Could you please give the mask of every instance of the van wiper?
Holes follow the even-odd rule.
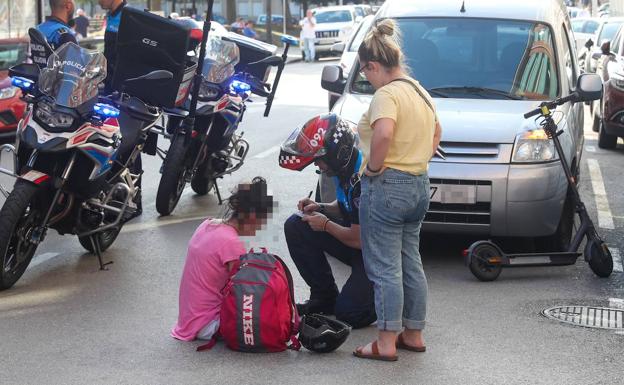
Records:
[[[511,94],[508,92],[496,89],[486,88],[482,87],[460,86],[453,86],[449,87],[435,87],[428,90],[429,92],[433,92],[444,93],[448,96],[449,93],[456,93],[477,94],[481,96],[493,95],[497,96],[501,96],[507,99],[516,100],[520,100],[524,99],[523,97],[516,95]]]

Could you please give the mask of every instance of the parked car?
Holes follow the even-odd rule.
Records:
[[[612,40],[622,25],[624,25],[624,18],[620,17],[609,17],[600,19],[600,25],[594,36],[588,40],[586,44],[582,47],[577,47],[579,50],[579,62],[586,73],[595,73],[598,62],[602,54],[600,47],[603,42],[608,40]]]
[[[577,18],[572,20],[571,19],[572,28],[574,35],[576,43],[577,50],[581,50],[581,48],[585,46],[585,44],[588,40],[594,36],[600,26],[600,18]]]
[[[364,4],[360,4],[358,5],[354,5],[356,16],[357,21],[359,21],[365,17],[369,15],[373,14],[372,6]]]
[[[534,237],[539,249],[565,248],[570,239],[574,210],[569,203],[567,182],[552,143],[534,120],[523,118],[524,113],[538,107],[542,101],[569,95],[576,86],[579,73],[569,17],[561,0],[528,0],[510,3],[506,8],[492,7],[490,0],[470,0],[461,12],[456,0],[421,1],[387,0],[375,18],[394,18],[402,32],[407,67],[433,97],[443,130],[441,147],[430,163],[431,204],[423,226],[423,230],[447,233],[466,233],[497,237]],[[357,122],[370,104],[374,89],[361,74],[357,60],[348,78],[344,79],[342,67],[334,65],[325,66],[321,86],[330,91],[342,94],[332,110],[347,119]],[[568,104],[556,109],[562,117],[560,125],[566,158],[578,176],[583,144],[583,104]],[[321,196],[328,197],[328,185],[321,180]]]
[[[28,51],[28,44],[29,40],[26,38],[12,38],[10,39],[0,39],[0,140],[12,140],[15,136],[17,125],[24,113],[26,105],[20,98],[22,94],[19,88],[15,87],[11,84],[11,80],[8,76],[8,69],[13,66],[23,62],[27,59]]]
[[[610,13],[610,3],[607,2],[598,7],[598,16],[601,17],[609,17]]]
[[[281,26],[282,25],[284,20],[284,16],[279,14],[272,14],[271,16],[272,24]],[[267,18],[267,14],[262,14],[258,16],[255,24],[258,26],[262,26],[266,25]],[[289,23],[291,25],[296,25],[297,23],[296,19],[292,18],[291,19]]]
[[[605,149],[614,149],[617,145],[618,137],[624,137],[624,27],[621,27],[612,41],[606,41],[601,45],[602,55],[597,68],[597,73],[601,76],[604,86],[603,98],[598,103],[598,105],[594,104],[593,115],[594,116],[593,127],[594,131],[598,132],[598,147]]]
[[[333,44],[345,41],[357,24],[358,17],[354,6],[333,6],[314,9],[313,11],[317,24],[315,29],[316,33],[315,47],[317,59],[321,56],[332,53],[331,48]]]
[[[348,77],[357,56],[358,49],[365,37],[374,19],[374,15],[368,15],[358,24],[346,42],[337,43],[332,47],[332,51],[338,52],[342,52],[342,55],[340,59],[340,65],[343,69],[343,73],[345,77]],[[340,96],[339,94],[328,92],[328,97],[329,109],[331,110],[333,106]]]

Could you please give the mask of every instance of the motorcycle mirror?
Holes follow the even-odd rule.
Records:
[[[22,63],[9,68],[9,77],[20,77],[25,78],[31,80],[36,83],[40,74],[40,70],[39,66],[33,63]]]
[[[281,42],[285,44],[292,45],[299,45],[299,40],[292,36],[288,35],[285,35],[281,37]]]
[[[254,62],[249,63],[250,66],[262,64],[266,64],[272,66],[278,66],[282,64],[283,62],[281,57],[279,56],[270,56],[261,60]]]

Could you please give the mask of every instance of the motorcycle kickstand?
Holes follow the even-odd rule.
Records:
[[[215,192],[216,194],[218,199],[219,205],[222,205],[223,202],[218,185],[218,183],[216,179],[215,178],[214,184]]]
[[[113,264],[114,261],[109,261],[105,263],[103,263],[101,250],[100,249],[99,241],[96,239],[96,235],[94,234],[89,236],[89,238],[95,254],[97,255],[101,271],[103,270],[107,271],[108,270],[107,265]]]

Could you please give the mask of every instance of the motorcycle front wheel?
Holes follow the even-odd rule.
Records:
[[[30,182],[18,179],[12,191],[0,211],[0,250],[2,254],[0,258],[1,265],[0,278],[0,290],[5,290],[13,286],[21,277],[32,259],[38,245],[31,242],[32,231],[36,228],[43,217],[43,213],[35,206],[35,198],[38,187]]]
[[[158,188],[156,199],[156,208],[160,215],[165,216],[170,215],[175,208],[182,194],[186,184],[186,175],[187,171],[185,159],[188,149],[184,144],[184,136],[177,136],[171,144],[164,162],[162,176]]]
[[[208,162],[210,162],[210,159],[206,159],[202,165],[198,169],[196,173],[193,177],[191,181],[191,187],[196,194],[202,196],[208,193],[214,188],[215,182],[214,178],[206,176],[208,167]]]

